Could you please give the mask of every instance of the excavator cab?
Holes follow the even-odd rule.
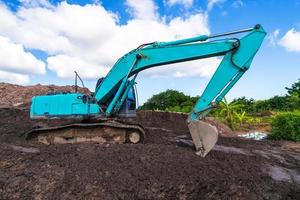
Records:
[[[137,105],[136,96],[136,89],[133,85],[128,92],[127,98],[124,102],[122,108],[121,107],[119,114],[118,112],[118,116],[123,117],[135,117],[136,115],[136,109]]]
[[[114,115],[116,115],[120,117],[135,117],[136,115],[137,101],[136,96],[136,88],[134,85],[130,86],[130,87],[126,97],[121,107],[119,112]],[[96,84],[95,92],[96,90],[97,92],[97,88],[101,86],[102,82],[104,81],[104,77],[100,77],[102,78],[99,78]],[[113,91],[114,95],[111,96],[110,101],[114,98],[117,91]],[[107,105],[99,105],[105,110],[107,109]]]

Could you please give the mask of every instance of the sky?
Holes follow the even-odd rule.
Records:
[[[251,27],[258,23],[262,25],[268,34],[261,48],[254,59],[251,67],[227,95],[228,100],[243,96],[256,99],[266,99],[276,95],[282,95],[286,93],[284,87],[289,86],[300,78],[300,0],[156,0],[69,0],[65,1],[53,0],[0,0],[0,82],[5,82],[24,85],[45,84],[68,85],[74,84],[74,70],[78,72],[88,88],[93,91],[98,78],[105,76],[118,58],[141,44],[156,41],[170,41],[200,35],[226,32]],[[200,95],[213,74],[222,58],[217,57],[153,68],[141,72],[137,79],[137,85],[140,105],[153,95],[168,89],[175,89],[193,96]]]

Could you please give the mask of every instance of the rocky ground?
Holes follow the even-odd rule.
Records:
[[[137,121],[146,127],[147,135],[145,144],[125,144],[121,145],[105,144],[86,144],[44,145],[24,140],[21,135],[35,126],[54,126],[69,121],[50,121],[44,120],[34,121],[30,120],[28,107],[16,107],[4,105],[0,109],[0,199],[300,199],[300,164],[299,143],[294,143],[267,141],[257,141],[234,137],[230,131],[222,124],[216,124],[222,135],[213,150],[204,158],[195,155],[193,148],[176,142],[176,138],[189,138],[189,134],[185,122],[186,115],[160,112],[139,112]],[[216,123],[211,119],[212,123]]]

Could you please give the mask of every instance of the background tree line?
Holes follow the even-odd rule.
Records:
[[[289,87],[285,87],[287,94],[280,96],[277,95],[267,100],[254,100],[253,98],[239,97],[230,102],[228,102],[225,97],[219,105],[219,108],[212,111],[209,115],[214,117],[227,124],[232,130],[241,129],[263,123],[267,123],[272,124],[272,133],[271,138],[278,139],[288,139],[300,141],[300,79]],[[192,110],[194,105],[199,98],[199,96],[193,97],[175,90],[168,90],[152,96],[145,104],[139,108],[142,110],[153,110],[188,113]]]
[[[241,109],[249,113],[258,113],[266,111],[291,111],[295,110],[300,109],[300,79],[290,87],[286,87],[287,94],[283,96],[279,96],[277,95],[269,99],[265,100],[255,100],[252,98],[248,99],[245,97],[235,98],[232,102],[228,103],[223,101],[223,103],[234,105],[239,105],[235,109]],[[169,111],[189,113],[191,111],[199,96],[194,97],[190,96],[178,91],[174,90],[168,90],[152,96],[145,104],[139,108],[145,110],[154,110]]]

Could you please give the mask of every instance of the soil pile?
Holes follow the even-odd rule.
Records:
[[[23,86],[5,83],[0,83],[0,105],[11,105],[25,107],[30,105],[31,99],[33,96],[42,95],[46,95],[47,93],[66,92],[74,92],[75,90],[75,86],[67,86],[45,85],[41,85],[39,84],[31,86]],[[79,92],[85,93],[89,94],[91,92],[86,88],[80,88],[79,86],[78,91]]]
[[[0,83],[0,155],[0,199],[161,199],[300,199],[300,154],[294,149],[299,147],[299,143],[291,144],[269,141],[256,141],[233,137],[222,137],[234,135],[227,127],[211,118],[205,119],[217,127],[221,135],[214,149],[204,158],[195,155],[193,147],[189,146],[182,147],[176,142],[176,138],[183,138],[190,141],[189,132],[186,123],[187,114],[146,111],[138,111],[138,117],[132,120],[146,127],[146,144],[125,144],[121,145],[105,144],[84,144],[44,145],[23,139],[22,135],[33,128],[55,126],[75,122],[75,120],[29,120],[29,105],[32,96],[61,91],[65,92],[75,90],[72,86],[63,87],[38,85],[25,87]],[[89,92],[86,88],[82,92]]]
[[[136,120],[140,123],[144,125],[143,126],[149,128],[147,129],[156,130],[158,126],[160,130],[162,127],[166,132],[170,131],[172,132],[176,131],[177,133],[184,132],[188,132],[189,130],[188,131],[187,121],[188,115],[183,113],[176,113],[157,111],[142,111],[142,110],[137,112],[137,116]],[[211,117],[206,117],[205,120],[206,121],[211,124],[215,126],[218,130],[219,134],[222,136],[234,136],[236,135],[228,126],[221,122]]]
[[[30,121],[28,115],[28,109],[23,109],[12,107],[0,108],[0,171],[0,199],[300,199],[300,158],[299,153],[283,148],[279,142],[263,141],[256,141],[239,138],[221,137],[213,150],[204,159],[195,155],[193,148],[189,147],[181,147],[176,144],[174,138],[188,135],[188,130],[184,127],[186,116],[179,114],[148,112],[138,112],[140,123],[146,127],[147,137],[145,144],[103,145],[96,144],[52,145],[47,146],[23,140],[19,137],[21,133],[35,126],[51,126],[63,123],[68,123],[68,121]]]
[[[77,119],[63,119],[65,120],[55,119],[50,120],[44,119],[34,120],[30,119],[29,108],[25,107],[4,106],[0,106],[0,117],[1,115],[0,124],[0,142],[16,142],[22,140],[22,136],[27,132],[34,128],[51,127],[66,124],[73,122],[78,122],[81,120]]]

